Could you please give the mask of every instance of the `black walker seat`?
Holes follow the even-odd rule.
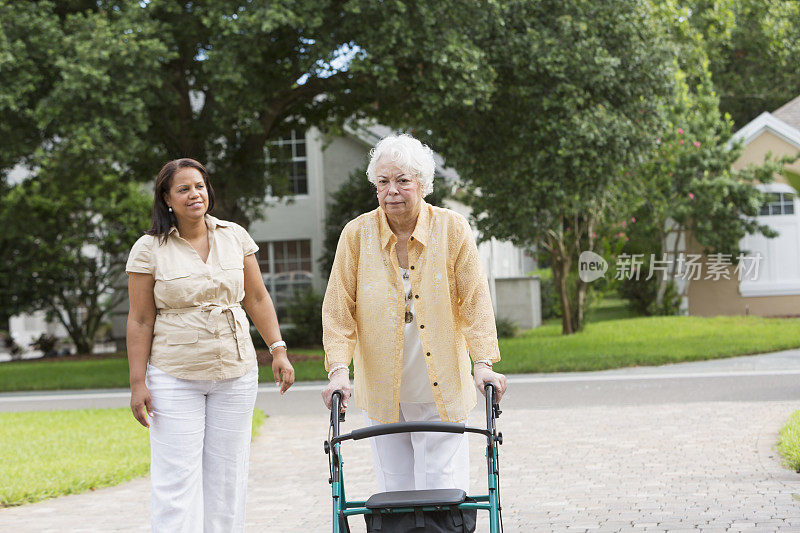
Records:
[[[446,507],[455,506],[465,502],[466,498],[466,492],[461,489],[430,489],[428,490],[396,491],[378,493],[373,495],[366,501],[365,506],[370,509],[388,509],[414,507]]]
[[[328,438],[324,443],[324,449],[329,458],[330,475],[329,482],[332,487],[332,533],[349,533],[348,516],[363,515],[369,532],[392,533],[396,531],[437,533],[470,532],[475,530],[477,510],[489,510],[489,529],[491,533],[502,533],[502,523],[499,487],[498,446],[503,443],[502,434],[497,431],[495,421],[501,412],[499,406],[494,400],[494,386],[486,385],[486,426],[482,428],[468,426],[462,423],[438,422],[406,422],[376,425],[358,429],[346,434],[340,434],[340,422],[344,422],[345,416],[340,410],[342,395],[341,391],[335,391],[332,396],[331,421]],[[392,434],[411,432],[472,433],[482,435],[486,440],[487,480],[488,495],[468,495],[462,489],[440,489],[386,492],[375,494],[365,501],[347,500],[345,493],[341,446],[344,441],[357,440]]]

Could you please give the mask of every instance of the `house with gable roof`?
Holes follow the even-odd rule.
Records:
[[[784,167],[771,183],[754,185],[767,195],[768,201],[764,204],[758,217],[759,222],[770,226],[780,234],[771,240],[760,234],[749,234],[740,241],[740,248],[749,252],[752,260],[741,268],[741,274],[732,266],[727,269],[727,277],[705,279],[706,275],[689,282],[684,303],[684,307],[690,315],[705,316],[728,315],[752,315],[768,317],[800,316],[800,200],[798,196],[800,189],[800,159]],[[742,141],[744,150],[732,168],[740,169],[750,165],[761,165],[768,153],[777,158],[785,156],[795,157],[800,151],[800,95],[773,112],[764,112],[735,133],[730,142]],[[690,239],[687,253],[702,254],[702,247]]]

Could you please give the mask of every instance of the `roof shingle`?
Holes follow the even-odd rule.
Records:
[[[772,115],[789,125],[800,130],[800,95],[785,104],[773,112]]]

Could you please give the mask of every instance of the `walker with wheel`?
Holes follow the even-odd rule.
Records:
[[[486,428],[468,426],[463,423],[439,422],[406,422],[376,425],[355,430],[345,434],[340,434],[340,423],[346,419],[344,413],[340,413],[342,392],[337,390],[332,395],[329,437],[324,444],[325,453],[329,456],[330,477],[329,482],[332,487],[332,533],[349,532],[348,516],[362,515],[380,530],[381,519],[390,524],[393,519],[406,518],[416,524],[417,530],[424,527],[427,514],[429,519],[434,514],[451,516],[454,525],[458,525],[463,511],[474,513],[479,510],[489,511],[489,533],[500,533],[502,526],[499,486],[498,446],[502,443],[502,433],[497,432],[495,422],[501,412],[495,400],[494,386],[487,383],[485,396]],[[486,451],[488,494],[468,495],[461,489],[439,489],[385,492],[375,494],[364,501],[346,500],[341,442],[407,432],[477,433],[486,436]],[[385,528],[389,532],[395,529]]]

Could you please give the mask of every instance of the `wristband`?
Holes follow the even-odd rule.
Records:
[[[486,359],[481,359],[483,360],[478,360],[474,362],[474,365],[480,364],[484,364],[485,365],[489,368],[491,369],[492,367],[492,363],[490,360]]]
[[[285,342],[283,340],[279,340],[269,345],[268,348],[270,355],[272,355],[273,350],[279,347],[283,347],[286,348],[287,346]]]

